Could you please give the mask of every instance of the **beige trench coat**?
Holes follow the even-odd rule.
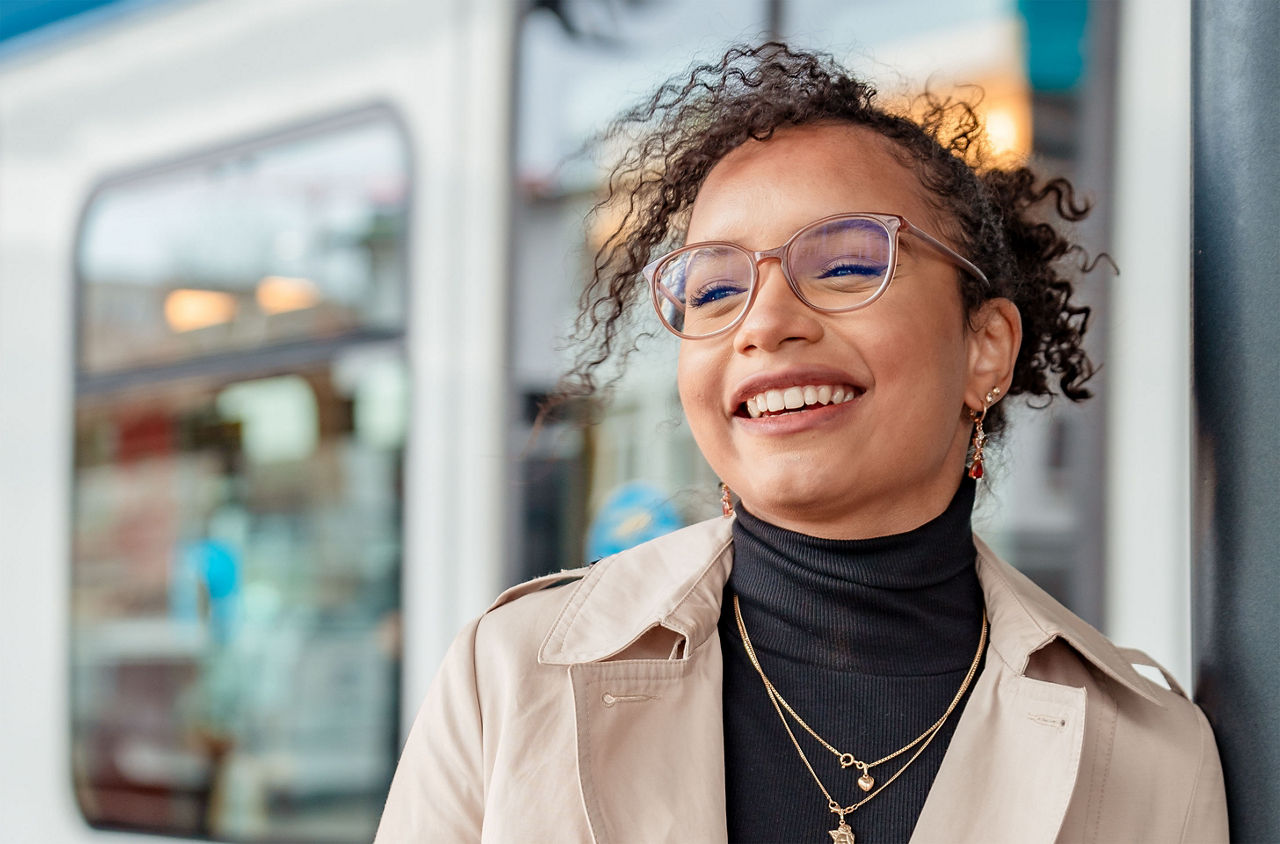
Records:
[[[721,693],[721,652],[717,629],[722,593],[732,562],[731,521],[718,519],[687,528],[581,570],[532,581],[510,590],[456,638],[408,737],[376,838],[378,842],[722,842],[726,840]],[[1224,781],[1214,740],[1204,715],[1176,688],[1172,692],[1136,673],[1131,663],[1148,661],[1136,652],[1120,650],[978,542],[977,568],[991,621],[990,649],[915,828],[911,842],[1226,842]],[[789,763],[790,747],[778,747],[779,764]],[[816,829],[810,841],[826,840],[825,832]]]

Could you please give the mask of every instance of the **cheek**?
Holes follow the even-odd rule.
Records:
[[[868,350],[868,355],[874,355],[879,365],[872,367],[879,385],[895,394],[897,403],[910,409],[911,416],[921,420],[945,416],[949,421],[952,407],[959,413],[967,384],[968,358],[966,334],[957,323],[933,315],[915,314],[904,320],[895,320],[875,345],[875,351]]]
[[[710,356],[691,349],[687,340],[680,351],[677,369],[677,387],[684,412],[696,441],[702,445],[710,433],[709,428],[719,414],[720,397],[722,390],[716,374],[722,369]]]
[[[692,398],[696,393],[696,372],[686,350],[686,346],[682,345],[678,357],[676,378],[678,393],[687,416],[693,408]]]

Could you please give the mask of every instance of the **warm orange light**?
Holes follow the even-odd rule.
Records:
[[[990,154],[996,164],[1007,164],[1009,158],[1024,159],[1032,153],[1032,116],[1029,90],[1013,81],[998,77],[991,77],[974,84],[952,86],[941,84],[935,80],[931,85],[930,93],[933,100],[943,102],[951,100],[972,102],[982,126],[983,151]],[[918,120],[924,116],[931,100],[922,97],[903,94],[895,98],[891,93],[886,100],[889,109],[901,111]],[[958,128],[958,124],[944,127],[941,133],[943,138]],[[958,109],[949,116],[959,120],[964,115]]]
[[[274,314],[314,307],[320,301],[320,294],[314,282],[305,278],[277,276],[267,276],[260,281],[256,290],[256,300],[262,311],[268,314]]]
[[[873,53],[849,55],[848,64],[876,83],[882,95],[880,103],[919,119],[930,109],[927,99],[915,96],[919,91],[928,91],[933,102],[971,103],[983,125],[982,137],[967,160],[976,164],[989,154],[988,163],[998,166],[1015,165],[1031,155],[1033,142],[1031,89],[1027,75],[1025,22],[1010,9],[1008,14],[981,18],[938,29],[931,29],[876,46]],[[962,109],[942,116],[941,138],[947,142],[957,130],[968,129]],[[960,121],[948,126],[949,118]]]
[[[227,292],[196,289],[175,289],[167,295],[164,304],[164,315],[171,329],[176,332],[186,332],[228,322],[234,318],[237,308],[235,297]]]
[[[1010,154],[1023,155],[1029,153],[1029,117],[1028,110],[1019,103],[1010,101],[993,104],[984,116],[987,139],[994,154],[1001,156]]]

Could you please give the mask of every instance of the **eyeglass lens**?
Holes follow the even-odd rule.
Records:
[[[827,221],[801,231],[783,253],[784,269],[804,303],[820,310],[847,310],[874,299],[887,281],[891,270],[891,233],[878,220],[850,217]],[[691,337],[711,335],[736,321],[749,304],[751,287],[757,273],[756,256],[742,248],[719,243],[680,249],[656,269],[661,316],[673,330]]]

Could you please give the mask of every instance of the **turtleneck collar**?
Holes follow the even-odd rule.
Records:
[[[726,589],[727,633],[738,638],[730,609],[732,594],[738,594],[748,632],[757,650],[786,659],[843,671],[896,676],[936,674],[965,669],[971,661],[981,625],[982,594],[974,566],[975,555],[970,522],[975,483],[965,477],[944,513],[913,530],[895,535],[858,540],[828,540],[790,531],[760,520],[740,506],[734,526],[734,564]]]

